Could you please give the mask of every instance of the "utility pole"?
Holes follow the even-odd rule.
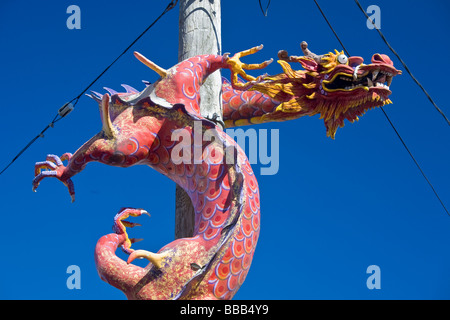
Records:
[[[179,0],[179,43],[178,58],[179,62],[196,55],[205,54],[221,54],[221,7],[220,0]],[[222,109],[221,90],[222,84],[220,71],[217,71],[208,77],[207,81],[202,86],[200,90],[201,103],[200,108],[202,116],[213,119],[215,113],[222,121]],[[182,188],[177,185],[176,190],[175,239],[193,236],[194,226],[194,210],[190,198]]]

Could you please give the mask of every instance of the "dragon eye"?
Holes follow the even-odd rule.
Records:
[[[341,64],[346,64],[348,61],[348,57],[346,55],[342,54],[341,54],[337,57],[337,61]]]

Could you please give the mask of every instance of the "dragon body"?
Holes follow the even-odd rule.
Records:
[[[260,51],[261,46],[237,54],[231,58],[226,55],[205,55],[193,57],[165,70],[136,52],[138,59],[160,75],[160,79],[140,92],[124,84],[127,92],[121,94],[108,88],[109,94],[94,93],[90,96],[99,103],[103,126],[101,131],[93,137],[74,153],[61,156],[48,155],[46,161],[36,163],[33,190],[45,177],[56,177],[66,185],[73,200],[75,193],[72,177],[83,170],[89,162],[95,161],[114,166],[127,167],[140,164],[149,166],[173,180],[188,193],[195,211],[195,224],[193,237],[178,239],[168,244],[155,253],[131,248],[134,239],[129,238],[126,229],[138,224],[126,221],[126,217],[147,214],[144,209],[122,208],[114,219],[114,232],[100,238],[95,249],[95,259],[98,272],[103,280],[123,291],[129,299],[231,299],[244,281],[250,266],[260,231],[260,202],[258,184],[244,151],[214,122],[201,116],[199,89],[208,75],[221,68],[231,69],[232,75],[231,82],[225,81],[223,87],[224,121],[227,126],[233,126],[292,119],[307,115],[319,114],[324,118],[328,135],[334,137],[336,126],[341,126],[344,119],[355,120],[355,116],[370,108],[388,103],[389,89],[373,84],[388,78],[377,78],[381,70],[394,75],[399,73],[387,57],[380,55],[372,59],[372,64],[364,66],[359,58],[354,58],[355,66],[338,62],[338,53],[320,57],[308,55],[281,60],[284,73],[275,76],[251,77],[244,70],[262,69],[269,63],[249,65],[240,62],[240,57]],[[290,59],[301,63],[306,71],[295,71],[286,63]],[[147,258],[151,262],[144,269],[131,263],[138,258]],[[127,263],[115,255],[115,251],[120,246],[129,256]],[[341,80],[356,83],[353,88],[341,85]],[[238,75],[248,81],[239,81]],[[341,79],[336,77],[345,77],[353,80]],[[379,72],[373,75],[376,66]]]

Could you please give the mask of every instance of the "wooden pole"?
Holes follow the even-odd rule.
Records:
[[[179,43],[178,60],[182,61],[193,56],[201,54],[221,54],[221,9],[220,0],[179,0]],[[202,116],[213,119],[215,113],[222,121],[221,78],[220,70],[207,77],[207,81],[203,84],[200,90],[201,103],[200,108]],[[177,185],[176,190],[175,239],[193,236],[194,226],[194,210],[190,198],[182,188]]]

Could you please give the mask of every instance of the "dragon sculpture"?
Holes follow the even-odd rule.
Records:
[[[220,125],[201,116],[199,90],[206,77],[220,68],[231,69],[231,82],[223,81],[223,117],[226,127],[274,121],[281,121],[319,114],[324,120],[328,136],[334,138],[337,128],[343,126],[345,118],[353,122],[368,109],[389,104],[391,78],[401,73],[386,55],[376,54],[372,57],[372,63],[365,65],[360,57],[346,57],[341,51],[318,56],[308,51],[306,42],[301,44],[305,56],[288,56],[286,51],[279,51],[280,63],[284,72],[274,76],[265,75],[256,78],[247,74],[245,70],[263,69],[272,61],[255,64],[243,64],[239,58],[262,50],[262,45],[239,53],[230,58],[228,54],[195,56],[165,70],[135,51],[135,57],[159,74],[160,78],[140,92],[124,84],[127,93],[118,93],[111,89],[104,95],[94,92],[90,96],[99,103],[103,129],[72,154],[68,153],[61,156],[48,155],[46,161],[36,163],[33,191],[45,177],[55,177],[66,185],[73,200],[75,193],[72,177],[83,170],[89,162],[96,161],[113,166],[126,167],[140,164],[149,166],[173,180],[188,193],[195,211],[195,229],[192,237],[178,239],[166,245],[156,253],[130,248],[135,240],[129,238],[126,228],[139,225],[125,220],[129,216],[136,217],[149,213],[142,209],[122,208],[114,219],[113,232],[100,238],[95,249],[95,259],[98,272],[103,280],[124,292],[128,299],[231,299],[243,283],[249,270],[260,231],[260,202],[258,184],[244,151],[223,130]],[[147,258],[150,262],[145,269],[131,263],[138,258]],[[130,255],[127,262],[115,255],[118,246]],[[305,70],[297,71],[290,67],[289,62],[298,62]],[[202,137],[201,143],[192,143],[198,135]]]

